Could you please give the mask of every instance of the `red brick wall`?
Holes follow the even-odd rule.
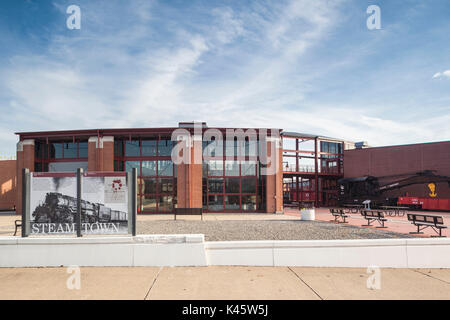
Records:
[[[17,189],[16,164],[16,160],[6,160],[4,161],[0,161],[0,209],[13,209],[16,203]]]
[[[344,176],[347,178],[357,177],[371,175],[369,176],[382,177],[413,173],[426,170],[436,170],[434,173],[438,175],[450,176],[450,141],[442,142],[408,145],[361,149],[349,150],[344,151]],[[412,196],[417,196],[424,197],[428,195],[429,191],[427,184],[420,184],[407,187],[397,190],[389,191],[385,195],[395,197],[403,195],[407,192]],[[437,183],[438,196],[441,198],[450,198],[450,189],[446,183]],[[388,177],[379,179],[382,184],[399,179],[399,177]]]

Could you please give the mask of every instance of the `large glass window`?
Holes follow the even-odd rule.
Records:
[[[64,158],[77,158],[77,143],[65,143],[63,144],[64,152],[63,150],[64,156]]]
[[[237,161],[225,161],[225,176],[238,176],[240,175],[239,168],[239,162]]]
[[[138,213],[172,212],[177,205],[177,181],[176,177],[177,173],[176,167],[171,160],[171,152],[173,145],[172,141],[155,136],[131,139],[116,140],[115,147],[121,148],[121,143],[124,147],[124,153],[119,150],[115,151],[115,169],[120,168],[120,163],[124,163],[126,171],[131,171],[133,167],[138,169],[138,179],[139,183],[138,190]]]
[[[162,160],[158,161],[158,175],[161,176],[172,176],[173,174],[173,164],[171,160]]]
[[[157,161],[142,161],[142,176],[156,176],[157,174]]]
[[[208,189],[209,193],[223,193],[223,185],[224,183],[223,178],[212,178],[208,179]]]
[[[239,210],[240,208],[240,196],[238,195],[226,195],[225,198],[225,209],[234,210]]]
[[[88,142],[79,142],[78,145],[78,157],[81,158],[88,158]]]
[[[240,178],[226,178],[225,181],[225,193],[240,193]]]
[[[52,143],[50,146],[50,158],[53,159],[62,159],[63,157],[63,144],[61,143]]]
[[[129,141],[127,140],[125,143],[125,148],[126,152],[125,155],[128,156],[133,156],[137,157],[140,156],[140,149],[139,140],[135,140]]]
[[[223,211],[224,209],[223,201],[224,199],[223,195],[209,195],[208,200],[208,207],[210,211]]]
[[[213,160],[209,162],[208,167],[208,172],[209,176],[223,176],[223,161],[219,160]]]
[[[138,161],[126,161],[125,164],[125,170],[131,173],[133,168],[137,168],[137,172],[139,176],[140,172],[140,162]]]
[[[171,154],[173,146],[173,141],[169,140],[161,140],[159,141],[158,142],[158,155],[161,156],[171,156]]]

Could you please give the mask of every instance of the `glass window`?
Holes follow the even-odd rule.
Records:
[[[157,209],[157,205],[156,196],[154,195],[146,195],[142,197],[142,210],[140,211],[156,211]]]
[[[237,138],[234,138],[234,140],[228,139],[225,140],[225,152],[226,156],[238,156],[238,147],[237,149],[238,143]]]
[[[124,171],[124,162],[122,161],[115,160],[114,163],[114,171]],[[139,175],[139,170],[138,173]]]
[[[207,147],[207,152],[203,151],[203,154],[210,157],[219,157],[223,156],[223,148],[225,141],[221,140],[217,140],[217,142],[214,140],[210,141],[206,141]]]
[[[256,195],[242,195],[242,210],[256,210]]]
[[[158,211],[172,211],[173,209],[173,197],[171,196],[165,195],[163,196],[159,196]]]
[[[256,193],[256,178],[252,177],[250,178],[242,178],[242,193]]]
[[[241,166],[241,175],[244,176],[255,176],[256,174],[256,163],[254,162],[243,162]]]
[[[173,179],[171,178],[161,178],[163,179],[158,179],[158,186],[159,193],[173,193]]]
[[[245,142],[245,156],[255,157],[258,155],[259,145],[257,140],[252,140],[254,139],[248,140],[248,138]]]
[[[137,168],[137,172],[139,176],[140,172],[140,162],[138,161],[126,161],[125,164],[126,171],[131,172],[133,168]]]
[[[222,211],[224,210],[223,201],[224,199],[222,195],[209,195],[208,200],[208,207],[210,211]]]
[[[142,140],[142,156],[156,156],[157,142],[157,140]]]
[[[223,187],[224,181],[223,183],[223,178],[211,178],[209,179],[208,180],[208,192],[211,193],[223,193]]]
[[[123,157],[124,155],[124,141],[122,140],[115,140],[114,143],[114,155],[116,156]]]
[[[88,142],[79,142],[78,145],[78,157],[81,158],[88,158]]]
[[[53,159],[62,159],[63,155],[63,145],[60,143],[52,143],[50,146],[50,158]]]
[[[225,181],[225,193],[240,193],[240,178],[226,178]]]
[[[142,161],[142,176],[155,176],[157,175],[156,164],[158,162],[154,161]]]
[[[139,140],[134,140],[130,141],[128,139],[125,143],[126,152],[126,156],[140,156],[140,151]]]
[[[219,160],[212,160],[211,162],[210,160],[208,166],[209,164],[208,172],[209,176],[223,176],[223,161]]]
[[[158,161],[158,175],[161,176],[172,176],[173,174],[173,164],[171,160],[162,160]]]
[[[156,178],[143,178],[143,183],[141,183],[141,194],[152,194],[156,193]]]
[[[64,158],[77,158],[77,143],[63,143],[64,153]]]
[[[45,143],[37,143],[35,149],[35,157],[39,159],[48,159],[48,147],[49,145]]]
[[[172,149],[173,145],[173,141],[169,140],[161,140],[159,141],[158,142],[158,155],[161,156],[171,156]]]
[[[238,195],[226,195],[225,198],[225,209],[235,210],[239,210],[240,208],[240,196]]]
[[[225,176],[238,176],[240,175],[239,170],[239,162],[237,161],[225,161]]]

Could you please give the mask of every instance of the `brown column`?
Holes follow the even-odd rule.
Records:
[[[192,160],[190,166],[190,173],[191,175],[189,180],[190,186],[189,184],[190,190],[190,208],[202,208],[202,142],[201,137],[194,137],[193,142],[193,149],[191,153]]]
[[[112,136],[104,136],[103,139],[103,171],[114,171],[114,137]]]
[[[16,214],[22,214],[22,168],[28,168],[32,173],[34,170],[34,157],[35,153],[34,146],[34,141],[32,138],[27,140],[21,141],[17,143],[17,153],[16,168],[17,182],[16,205]]]
[[[108,136],[100,137],[94,136],[89,138],[88,149],[88,171],[114,171],[114,136]]]
[[[100,139],[96,136],[92,137],[90,137],[88,141],[88,171],[97,171],[97,151],[98,139]]]

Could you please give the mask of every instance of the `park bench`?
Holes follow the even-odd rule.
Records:
[[[362,207],[362,205],[356,204],[345,204],[342,206],[346,208],[344,209],[348,211],[345,213],[358,213],[358,212]]]
[[[361,226],[371,226],[372,221],[376,221],[381,224],[375,228],[387,228],[384,224],[385,220],[386,222],[387,220],[384,215],[384,212],[379,210],[361,210],[361,215],[367,220],[367,224]]]
[[[330,213],[333,215],[334,219],[335,220],[329,220],[339,223],[348,223],[346,220],[346,219],[348,216],[344,213],[343,209],[331,208],[330,209]],[[339,221],[340,218],[344,219],[341,221]]]
[[[443,217],[441,216],[412,213],[407,213],[408,221],[411,221],[417,228],[417,232],[410,232],[410,234],[424,234],[421,231],[429,227],[430,227],[439,235],[432,235],[432,237],[446,237],[442,235],[442,229],[448,228],[444,224]]]
[[[409,209],[408,207],[394,206],[381,206],[380,208],[386,211],[386,213],[390,216],[394,216],[396,215],[400,217],[400,216],[404,216],[408,209]]]
[[[16,236],[17,230],[17,229],[22,227],[22,221],[20,220],[15,220],[15,229],[14,236]]]
[[[179,215],[201,215],[201,220],[203,220],[203,208],[175,208],[174,215],[174,220],[176,220],[176,216]]]

